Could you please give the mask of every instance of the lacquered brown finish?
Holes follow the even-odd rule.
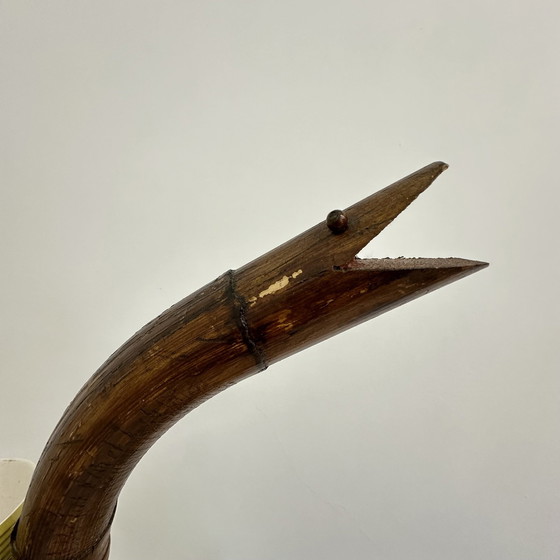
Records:
[[[16,558],[23,560],[102,560],[108,557],[109,533],[119,494],[136,463],[163,433],[189,411],[218,392],[281,359],[359,323],[482,268],[487,264],[459,259],[355,259],[355,255],[421,193],[448,166],[436,162],[343,211],[348,228],[335,233],[323,222],[238,270],[228,272],[173,306],[137,333],[103,364],[72,402],[50,438],[37,467],[25,504],[13,546]]]

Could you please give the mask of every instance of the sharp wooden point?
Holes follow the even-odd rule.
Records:
[[[489,263],[453,257],[447,258],[407,258],[401,257],[394,259],[389,258],[379,259],[355,259],[344,266],[337,269],[343,273],[350,273],[365,274],[367,278],[383,278],[383,283],[390,284],[397,282],[399,287],[393,291],[395,304],[402,297],[405,301],[410,293],[427,293],[448,284],[472,274],[487,267]]]
[[[340,243],[345,245],[345,251],[341,253],[338,260],[343,259],[347,262],[351,259],[380,233],[422,193],[429,187],[440,174],[449,167],[445,162],[434,162],[360,201],[345,210],[350,224],[347,231],[340,238],[347,237]]]
[[[395,270],[396,271],[434,269],[461,269],[470,270],[473,272],[480,270],[489,266],[490,263],[454,257],[442,258],[412,258],[400,257],[398,258],[385,258],[377,259],[373,258],[363,259],[357,258],[339,269],[346,271],[357,270],[369,270],[374,272]]]

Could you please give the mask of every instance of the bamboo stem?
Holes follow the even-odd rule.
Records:
[[[229,386],[283,358],[368,319],[485,267],[485,263],[456,259],[386,259],[356,260],[355,255],[422,192],[448,166],[436,162],[343,211],[344,220],[337,216],[314,227],[236,271],[231,270],[170,308],[137,333],[106,361],[76,396],[50,437],[35,472],[13,544],[14,554],[18,560],[103,560],[109,555],[109,532],[120,491],[140,458],[168,428],[199,404]]]

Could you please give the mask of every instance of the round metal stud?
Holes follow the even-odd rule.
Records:
[[[340,234],[344,232],[348,229],[348,219],[342,210],[332,210],[328,215],[326,219],[326,223],[331,232],[335,234]]]

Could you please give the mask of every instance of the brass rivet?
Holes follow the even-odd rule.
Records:
[[[340,234],[344,232],[348,229],[348,219],[342,210],[332,210],[328,215],[326,219],[326,223],[331,232],[335,234]]]

